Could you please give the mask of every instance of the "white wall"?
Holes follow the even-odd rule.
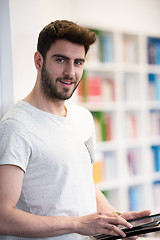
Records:
[[[10,9],[12,45],[13,65],[14,100],[16,101],[26,96],[30,91],[35,83],[36,73],[33,61],[33,55],[36,50],[37,37],[40,29],[50,22],[59,19],[67,19],[72,20],[84,25],[112,29],[135,32],[155,34],[160,34],[160,0],[80,0],[82,1],[71,0],[10,0]]]
[[[39,0],[10,0],[10,6],[11,28],[11,39],[12,45],[13,67],[13,73],[14,95],[14,101],[20,100],[26,96],[31,90],[35,81],[36,75],[36,70],[34,66],[34,52],[36,51],[36,47],[37,37],[40,30],[40,21]]]
[[[11,45],[10,26],[10,22],[9,5],[9,1],[7,0],[0,0],[0,50],[0,119],[2,116],[8,109],[13,102],[13,93],[12,74],[12,56]]]
[[[71,0],[40,0],[41,10],[41,24],[43,25],[55,19],[60,18],[65,18],[70,19],[85,25],[91,25],[104,28],[118,29],[122,30],[139,32],[144,33],[152,33],[157,34],[157,31],[160,35],[160,0],[83,0],[79,1]]]

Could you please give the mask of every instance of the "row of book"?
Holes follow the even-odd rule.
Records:
[[[133,186],[128,189],[129,206],[129,210],[132,211],[139,211],[143,209],[143,204],[144,198],[142,196],[143,193],[141,192],[143,191],[141,187],[142,186]],[[160,206],[160,181],[156,181],[152,183],[152,200],[153,204],[152,208],[155,209],[153,210],[159,212]]]
[[[153,64],[160,65],[160,38],[150,37],[148,39],[147,46],[148,50],[147,48],[148,52],[147,50],[148,54],[148,62],[149,64]]]
[[[113,62],[114,58],[114,53],[113,48],[114,50],[113,41],[113,34],[109,32],[106,32],[98,30],[92,29],[96,34],[97,35],[97,39],[96,43],[92,46],[87,56],[87,60],[91,62]]]
[[[97,102],[95,101],[104,102],[111,102],[116,100],[115,81],[113,77],[114,76],[107,76],[105,77],[97,74],[87,75],[86,71],[85,70],[82,80],[79,85],[78,89],[78,93],[79,101],[82,102]],[[138,74],[134,73],[126,73],[125,75],[124,73],[123,86],[123,100],[128,101],[138,101],[140,98],[140,83],[139,79]],[[148,75],[148,99],[151,100],[160,100],[160,74],[155,74],[151,73],[149,74]]]
[[[143,202],[142,193],[142,188],[141,190],[140,186],[133,186],[129,188],[128,189],[128,203],[130,203],[126,207],[128,211],[141,211],[143,209],[143,205],[142,200]],[[116,190],[103,190],[102,192],[104,195],[109,201],[113,206],[118,207],[119,204],[118,203],[119,199],[117,199],[117,195]],[[158,198],[159,200],[159,195]]]
[[[80,102],[93,102],[97,101],[104,102],[108,102],[115,101],[115,83],[113,78],[109,77],[103,77],[98,75],[88,76],[84,73],[83,77],[79,85],[78,90],[78,97]]]
[[[106,112],[108,113],[101,111],[94,111],[90,112],[92,113],[94,119],[96,134],[96,138],[97,142],[110,141],[115,139],[115,128],[114,113],[112,112]],[[138,121],[136,112],[127,112],[124,121],[124,137],[127,139],[133,139],[138,137]]]
[[[91,111],[91,112],[93,116],[95,125],[97,142],[106,141],[111,141],[115,139],[116,130],[115,129],[115,116],[114,112],[95,111]],[[129,111],[131,112],[126,112],[124,120],[124,125],[122,126],[123,130],[123,134],[126,139],[134,139],[139,137],[139,130],[140,128],[139,117],[136,111]],[[149,128],[148,126],[150,136],[160,136],[160,110],[155,109],[151,109],[149,113]]]
[[[103,151],[105,152],[98,153],[93,168],[93,174],[95,183],[107,181],[109,180],[112,181],[116,180],[118,176],[117,167],[117,162],[116,153],[113,151]],[[143,171],[142,170],[140,159],[141,159],[140,153],[140,149],[130,149],[127,151],[126,162],[126,163],[124,161],[124,167],[125,165],[126,164],[126,169],[125,167],[123,168],[127,170],[126,171],[125,175],[128,176],[134,176],[139,174]]]
[[[109,151],[107,152],[102,152],[98,154],[95,162],[93,167],[94,179],[95,183],[102,182],[110,180],[116,180],[118,176],[117,170],[116,165],[117,167],[117,162],[116,153],[113,151]],[[140,160],[141,158],[141,153],[140,149],[136,148],[138,149],[129,149],[127,150],[126,161],[126,167],[127,165],[126,172],[126,176],[133,176],[140,175],[142,172],[142,164]],[[152,160],[151,158],[153,165],[153,171],[158,172],[160,172],[160,145],[154,145],[152,147],[151,145]],[[131,194],[133,190],[132,189]]]
[[[87,60],[91,62],[113,62],[114,60],[114,44],[113,33],[109,32],[102,31],[93,29],[97,36],[97,40],[95,44],[91,47],[89,54],[88,52]],[[122,37],[122,45],[123,61],[126,63],[138,63],[139,56],[138,55],[139,50],[138,47],[138,39],[136,35],[127,34],[123,34]]]
[[[142,186],[133,186],[128,189],[128,202],[129,204],[128,209],[129,207],[128,211],[141,211],[143,208],[143,203],[144,199],[143,194],[143,189],[140,187]],[[152,195],[153,205],[151,206],[154,210],[155,212],[159,212],[160,206],[160,181],[157,181],[152,183]],[[115,206],[118,206],[118,200],[116,196],[116,190],[103,190],[102,192],[104,195],[109,201],[109,202]]]
[[[149,90],[149,99],[154,100],[160,100],[160,74],[157,74],[152,73],[148,74]]]
[[[89,62],[113,62],[114,60],[114,44],[113,33],[93,29],[97,36],[97,40],[95,44],[92,46],[90,51],[89,52],[87,57]],[[138,63],[139,59],[139,54],[138,38],[136,35],[128,34],[123,34],[122,37],[122,43],[123,51],[122,49],[123,57],[123,61],[126,63]],[[160,38],[152,37],[148,37],[147,42],[148,64],[153,64],[160,65]]]

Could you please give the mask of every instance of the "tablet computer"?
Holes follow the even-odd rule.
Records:
[[[133,227],[130,229],[120,226],[119,227],[126,233],[126,237],[125,238],[133,236],[135,236],[139,235],[153,232],[160,231],[160,213],[156,214],[140,218],[129,220],[127,221],[131,223]],[[102,234],[98,234],[93,236],[93,239],[108,240],[120,239],[124,237],[120,236],[114,236]]]

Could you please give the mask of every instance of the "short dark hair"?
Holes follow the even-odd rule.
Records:
[[[56,40],[61,39],[65,39],[73,43],[84,45],[86,55],[88,51],[91,44],[92,45],[96,40],[96,35],[94,32],[71,21],[65,20],[57,20],[53,22],[52,22],[44,27],[40,33],[38,38],[37,49],[42,55],[45,60],[45,58],[47,53],[51,46]]]

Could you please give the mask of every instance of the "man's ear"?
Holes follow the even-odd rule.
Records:
[[[35,66],[37,70],[41,70],[43,65],[43,58],[40,52],[38,51],[36,52],[35,52],[34,56],[34,60]]]

